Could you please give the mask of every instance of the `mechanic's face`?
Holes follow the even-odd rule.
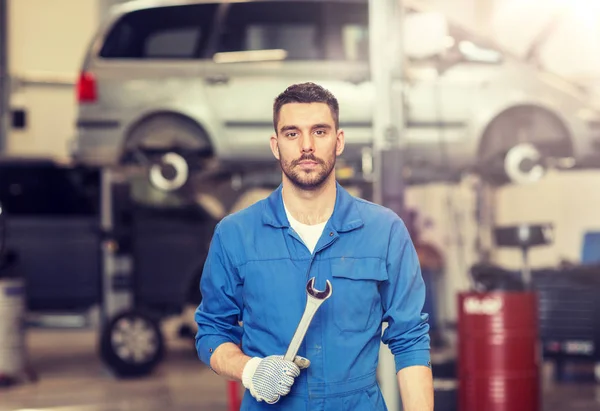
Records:
[[[337,156],[343,152],[344,144],[344,134],[342,130],[336,130],[335,123],[329,106],[324,103],[292,103],[283,105],[280,111],[277,127],[277,135],[272,136],[270,141],[272,152],[279,161],[285,177],[296,186],[304,190],[313,190],[322,186],[333,173]]]

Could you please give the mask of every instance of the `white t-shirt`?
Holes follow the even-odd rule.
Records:
[[[285,211],[291,227],[296,231],[304,243],[312,254],[321,236],[325,226],[326,222],[314,225],[310,225],[304,224],[300,222],[293,218],[287,209],[284,204]]]

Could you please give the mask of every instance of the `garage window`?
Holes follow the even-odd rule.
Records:
[[[217,6],[216,4],[200,4],[198,5],[174,6],[148,9],[131,12],[122,17],[112,28],[100,52],[101,57],[109,59],[191,59],[198,58],[204,50],[212,27]]]

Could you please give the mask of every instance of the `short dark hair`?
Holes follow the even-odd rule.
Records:
[[[329,91],[321,86],[311,82],[306,83],[296,84],[290,86],[275,99],[273,107],[273,123],[275,131],[277,132],[277,126],[279,118],[279,114],[282,106],[291,103],[326,103],[329,107],[337,130],[339,127],[339,105],[335,96]]]

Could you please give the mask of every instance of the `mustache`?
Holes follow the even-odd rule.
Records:
[[[301,161],[312,161],[322,165],[324,164],[324,161],[316,157],[312,154],[302,155],[299,159],[293,161],[292,164],[292,166],[298,165]]]

